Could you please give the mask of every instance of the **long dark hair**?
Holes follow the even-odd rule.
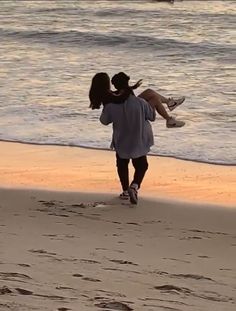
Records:
[[[110,91],[110,79],[107,73],[103,72],[102,72],[95,74],[95,75],[92,79],[91,85],[89,93],[90,105],[89,107],[93,109],[99,109],[105,98]]]

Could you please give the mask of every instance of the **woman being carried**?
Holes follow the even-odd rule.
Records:
[[[113,76],[112,83],[118,91],[113,92],[111,89],[110,79],[107,73],[99,72],[93,77],[89,93],[90,103],[90,108],[95,109],[99,109],[102,104],[105,105],[112,102],[118,104],[124,102],[128,98],[130,94],[134,95],[133,90],[137,88],[141,85],[141,80],[132,86],[128,84],[130,77],[125,74],[126,73],[121,72]],[[168,114],[168,113],[162,103],[166,103],[170,111],[174,109],[181,104],[182,104],[186,97],[182,97],[178,99],[167,98],[159,94],[151,89],[147,89],[138,96],[146,100],[151,106],[155,108],[158,113],[166,120],[166,126],[169,128],[181,127],[185,125],[185,122],[176,119]]]

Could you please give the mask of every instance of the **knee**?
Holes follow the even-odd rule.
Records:
[[[147,95],[148,96],[153,96],[155,92],[154,91],[153,89],[149,88],[148,88],[144,91]]]
[[[152,100],[152,99],[155,95],[155,93],[152,89],[148,88],[146,89],[145,89],[141,95],[142,95],[141,98],[142,96],[145,100],[149,101]]]
[[[153,91],[152,89],[148,88],[144,90],[143,93],[144,94],[147,96],[148,96],[152,95]]]

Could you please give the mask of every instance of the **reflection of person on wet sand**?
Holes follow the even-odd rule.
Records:
[[[142,84],[140,79],[135,85],[131,86],[128,85],[129,78],[126,74],[121,72],[122,73],[117,74],[127,80],[127,87],[124,91],[119,89],[119,85],[115,85],[119,90],[116,92],[111,91],[110,80],[108,74],[103,72],[99,72],[93,77],[91,85],[89,94],[90,102],[90,108],[95,109],[99,109],[102,104],[104,105],[110,102],[117,103],[122,103],[128,98],[130,94],[133,94],[133,90],[137,88]],[[185,123],[182,121],[177,120],[173,117],[169,115],[164,106],[163,103],[167,104],[170,111],[182,104],[186,97],[182,97],[178,99],[171,98],[167,98],[159,94],[151,89],[147,89],[137,96],[145,99],[153,108],[154,106],[156,110],[166,121],[166,126],[169,128],[182,127]],[[112,80],[115,84],[115,75]]]

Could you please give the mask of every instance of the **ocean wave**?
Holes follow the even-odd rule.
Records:
[[[183,53],[184,52],[188,54],[206,54],[213,53],[222,54],[235,52],[235,47],[230,44],[217,44],[210,42],[206,42],[194,43],[172,39],[162,38],[161,39],[150,36],[138,35],[130,34],[126,32],[119,32],[121,34],[92,32],[86,32],[74,30],[66,31],[50,31],[28,30],[7,30],[0,27],[0,38],[2,39],[11,38],[21,40],[27,40],[33,43],[40,43],[60,45],[66,44],[67,45],[78,47],[78,44],[85,47],[96,48],[97,46],[112,47],[122,45],[122,49],[125,46],[130,49],[147,49],[163,51],[161,50],[169,50]]]
[[[102,17],[118,17],[129,18],[134,17],[134,18],[146,16],[148,13],[153,19],[153,17],[157,18],[165,16],[165,15],[168,16],[169,12],[164,13],[163,11],[159,10],[158,11],[158,6],[156,10],[146,8],[145,10],[134,8],[120,8],[122,9],[117,8],[113,9],[114,8],[109,8],[101,10],[98,11],[94,13],[95,16]],[[202,20],[203,22],[209,19],[213,20],[218,19],[216,20],[222,19],[222,21],[226,19],[228,23],[234,23],[235,21],[235,13],[220,13],[212,12],[214,13],[208,12],[201,12],[201,14],[197,16],[195,12],[191,12],[183,10],[178,12],[178,17],[194,18]],[[124,16],[127,15],[127,17]]]

